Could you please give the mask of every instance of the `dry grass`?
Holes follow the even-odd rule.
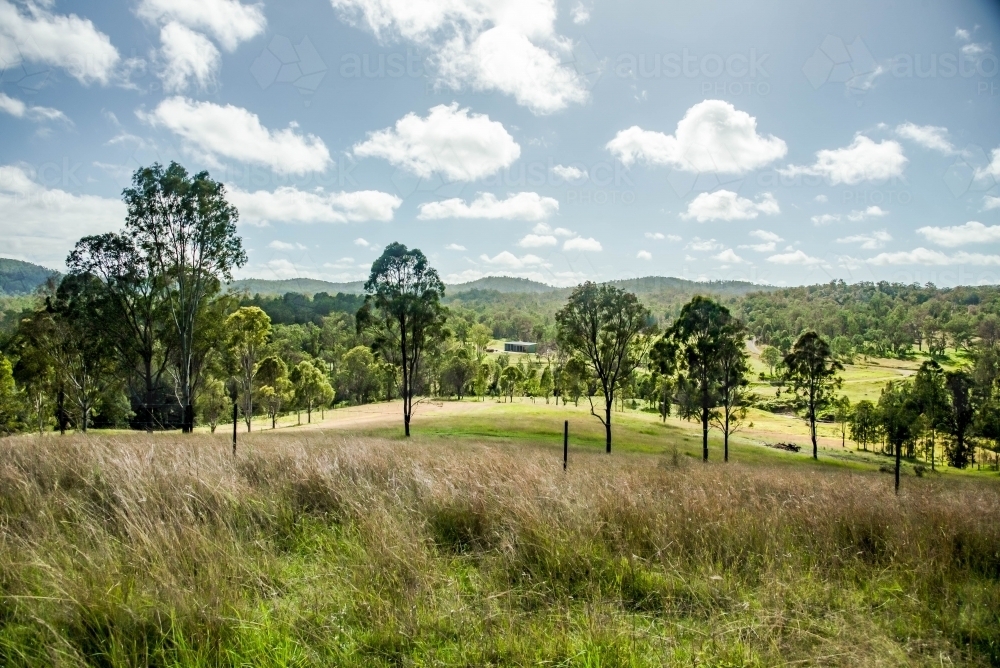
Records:
[[[913,478],[896,499],[885,476],[839,470],[690,463],[682,456],[580,454],[565,475],[547,449],[528,447],[515,451],[470,441],[372,439],[318,431],[251,435],[233,460],[224,437],[156,435],[7,439],[0,442],[0,665],[583,665],[778,665],[785,662],[821,665],[999,665],[1000,657],[1000,489],[995,485]]]

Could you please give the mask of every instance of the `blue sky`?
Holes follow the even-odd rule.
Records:
[[[1000,283],[1000,8],[993,2],[686,3],[519,0],[424,2],[417,0],[307,0],[249,3],[236,0],[0,1],[0,254],[59,268],[77,237],[122,227],[121,192],[138,166],[174,160],[226,182],[250,259],[240,275],[267,278],[314,277],[337,281],[363,278],[383,246],[394,240],[423,249],[448,283],[492,275],[524,276],[554,284],[658,275],[795,285],[832,279],[954,284]]]

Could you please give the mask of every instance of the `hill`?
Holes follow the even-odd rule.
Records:
[[[549,285],[528,279],[504,276],[488,276],[470,282],[446,286],[451,294],[475,290],[492,291],[503,293],[542,293],[553,292],[559,289]]]
[[[32,293],[52,275],[58,275],[58,272],[45,267],[28,262],[6,258],[0,258],[0,295],[26,295]]]
[[[320,292],[325,292],[331,295],[339,293],[352,294],[363,294],[363,281],[357,281],[342,283],[335,283],[317,279],[303,278],[276,280],[270,280],[249,278],[233,281],[229,287],[229,292],[240,293],[245,292],[250,295],[273,296],[282,296],[288,293],[296,293],[311,296]]]

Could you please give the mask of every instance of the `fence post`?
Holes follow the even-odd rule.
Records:
[[[568,457],[568,419],[564,423],[564,437],[563,460],[563,468],[565,472],[567,469]]]

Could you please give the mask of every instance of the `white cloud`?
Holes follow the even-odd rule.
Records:
[[[436,84],[458,89],[468,87],[482,91],[496,91],[513,96],[517,102],[537,114],[548,114],[587,100],[586,81],[567,63],[573,59],[573,43],[555,32],[556,4],[554,0],[498,0],[494,2],[419,0],[331,0],[332,4],[348,22],[365,25],[382,42],[405,41],[427,50]]]
[[[947,227],[941,227],[927,226],[919,228],[917,232],[936,245],[947,247],[955,247],[970,244],[980,244],[995,243],[1000,241],[1000,225],[994,226],[986,226],[976,221],[970,221],[962,225]]]
[[[884,230],[875,231],[870,234],[860,234],[836,239],[837,243],[855,243],[860,244],[860,248],[866,250],[873,250],[884,247],[885,243],[892,240],[891,234]]]
[[[845,216],[848,221],[857,222],[868,219],[886,216],[889,212],[882,209],[876,205],[870,205],[866,209],[860,210],[853,210],[844,216],[840,214],[822,214],[811,217],[811,221],[817,225],[824,225],[842,220]]]
[[[578,237],[566,240],[563,245],[563,250],[568,251],[595,252],[599,252],[603,250],[601,243],[592,237],[589,238]]]
[[[758,202],[749,199],[740,197],[734,192],[727,190],[720,190],[710,193],[701,193],[690,202],[686,212],[680,216],[687,219],[694,218],[699,222],[716,220],[724,221],[754,219],[761,213],[768,214],[775,214],[780,213],[778,203],[770,193],[764,193],[758,197]]]
[[[779,242],[783,240],[778,234],[762,229],[758,229],[750,232],[749,235],[766,242]]]
[[[579,181],[585,179],[587,176],[587,172],[576,167],[572,166],[565,166],[558,164],[551,168],[552,173],[567,181]]]
[[[0,110],[13,116],[19,118],[26,118],[37,122],[58,120],[70,124],[72,123],[64,113],[54,108],[30,105],[18,99],[10,97],[0,91]]]
[[[307,248],[299,243],[290,243],[277,240],[273,240],[268,245],[269,248],[282,251],[299,250],[303,250]]]
[[[970,33],[967,29],[963,29],[956,26],[955,34],[955,38],[965,41],[967,41],[971,38]]]
[[[948,131],[946,127],[928,125],[921,126],[908,122],[897,126],[895,132],[899,136],[912,141],[923,147],[948,155],[955,153],[955,146],[947,139]]]
[[[279,172],[300,174],[325,169],[331,161],[329,151],[320,138],[310,134],[302,135],[296,132],[295,123],[283,130],[272,131],[262,125],[257,115],[243,108],[230,105],[221,106],[210,102],[200,102],[177,96],[165,99],[151,113],[137,112],[139,117],[154,126],[163,126],[182,138],[186,151],[218,167],[220,157],[267,166]]]
[[[480,255],[480,260],[487,264],[508,269],[519,269],[532,266],[543,266],[546,264],[544,260],[537,256],[530,254],[525,255],[519,258],[508,251],[504,251],[491,258],[487,254]]]
[[[451,243],[445,246],[445,250],[460,251],[467,251],[466,247],[455,243]]]
[[[641,250],[636,255],[637,259],[641,259],[647,261],[652,260],[652,254],[645,250]]]
[[[910,251],[905,251],[881,253],[867,261],[871,264],[882,266],[889,265],[925,265],[936,266],[960,264],[982,266],[1000,266],[1000,255],[989,255],[974,253],[961,252],[950,255],[920,247]]]
[[[961,53],[966,56],[972,58],[977,58],[991,51],[991,44],[973,43],[969,43],[961,46]]]
[[[824,149],[816,152],[817,160],[812,166],[801,166],[791,165],[777,171],[785,176],[809,175],[826,178],[832,185],[843,184],[852,185],[865,181],[879,181],[902,176],[903,170],[908,160],[903,153],[901,145],[893,140],[884,140],[877,143],[864,135],[857,135],[849,146],[831,150]]]
[[[787,265],[810,266],[815,266],[824,264],[821,259],[809,256],[801,250],[794,250],[794,251],[773,255],[767,258],[767,261],[776,264]]]
[[[568,237],[576,236],[576,233],[565,228],[559,227],[554,229],[546,223],[541,222],[532,227],[532,233],[540,235],[546,235],[553,234],[557,236]]]
[[[670,241],[675,243],[683,240],[681,236],[677,235],[669,234],[670,235],[666,235],[666,240]]]
[[[745,262],[745,260],[735,253],[734,249],[727,249],[712,257],[716,260],[725,264],[740,264]]]
[[[523,248],[538,248],[557,245],[558,241],[555,236],[547,235],[528,234],[519,241],[517,245]]]
[[[62,68],[83,84],[94,82],[106,84],[110,81],[120,60],[120,56],[107,35],[97,30],[90,20],[80,18],[74,14],[62,15],[49,11],[53,4],[50,0],[26,3],[23,12],[14,4],[5,0],[0,0],[0,61],[5,69],[13,69],[24,61]]]
[[[828,202],[828,198],[825,194],[822,194],[815,196],[814,201],[821,203],[825,203]]]
[[[161,53],[165,64],[159,75],[163,83],[164,91],[168,93],[184,92],[192,82],[200,90],[206,90],[215,82],[221,63],[221,55],[212,42],[201,34],[191,30],[178,22],[171,22],[162,27],[160,35]]]
[[[336,223],[392,220],[395,209],[401,205],[402,200],[394,195],[378,191],[364,191],[327,193],[320,189],[310,192],[287,186],[278,188],[272,192],[263,190],[248,192],[233,186],[228,192],[229,200],[239,209],[241,221],[253,225],[266,225],[272,222],[299,223]]]
[[[663,240],[666,238],[664,234],[659,232],[652,233],[646,232],[644,236],[648,239],[657,240]]]
[[[543,197],[533,192],[523,192],[510,195],[504,200],[499,200],[491,193],[480,193],[478,197],[468,204],[458,197],[438,202],[420,204],[418,219],[427,220],[448,218],[525,220],[532,221],[545,219],[558,212],[559,205],[557,200],[549,197]]]
[[[472,181],[491,174],[512,164],[520,155],[520,147],[500,122],[492,121],[485,114],[470,114],[468,109],[460,109],[457,103],[434,106],[425,119],[411,112],[396,122],[395,127],[370,133],[369,138],[353,147],[354,155],[361,157],[377,157],[385,159],[392,164],[425,178],[437,173],[453,181]]]
[[[7,165],[0,168],[0,237],[3,241],[3,255],[60,267],[72,245],[83,236],[111,231],[122,227],[126,213],[124,204],[120,199],[86,195],[76,195],[57,188],[48,188],[36,182],[33,175],[23,167]]]
[[[573,7],[571,11],[572,21],[577,25],[582,25],[587,23],[590,18],[590,9],[581,2],[578,1]]]
[[[995,179],[1000,180],[1000,147],[991,150],[991,161],[986,167],[977,169],[975,175],[977,179],[979,179],[991,176]]]
[[[1000,197],[995,196],[985,195],[983,201],[983,210],[985,211],[1000,208]]]
[[[695,236],[686,246],[687,249],[694,251],[703,251],[701,252],[718,250],[722,249],[722,245],[718,243],[715,239],[703,240]]]
[[[354,244],[358,246],[367,248],[371,246],[370,242],[363,238],[359,238],[354,239]]]
[[[173,22],[181,24],[191,29],[209,33],[228,51],[234,51],[240,42],[247,41],[262,33],[267,25],[262,4],[243,5],[237,0],[141,0],[136,10],[139,17],[151,23],[162,24]]]
[[[774,252],[776,248],[776,242],[764,242],[765,243],[739,245],[739,248],[744,249],[749,249],[758,252]]]
[[[772,135],[762,136],[757,134],[756,119],[745,112],[736,110],[732,104],[719,100],[706,100],[691,106],[678,124],[674,135],[644,130],[637,126],[620,131],[605,147],[626,165],[641,160],[653,165],[667,165],[683,171],[735,174],[742,174],[768,164],[785,156],[787,149],[785,142]]]
[[[890,213],[875,205],[871,205],[863,210],[855,210],[850,212],[847,216],[848,220],[855,222],[875,217],[883,217]]]

